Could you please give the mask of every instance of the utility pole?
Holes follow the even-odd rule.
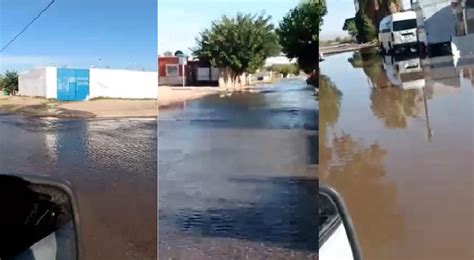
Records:
[[[182,86],[185,87],[185,81],[186,77],[185,66],[187,63],[186,57],[187,58],[184,54],[181,54],[177,57],[179,57],[179,63],[181,64],[182,68]]]
[[[425,110],[426,124],[428,136],[428,140],[431,142],[433,134],[433,132],[430,125],[429,119],[428,106],[426,96],[426,89],[425,91],[426,86],[422,88],[423,94],[423,99]]]

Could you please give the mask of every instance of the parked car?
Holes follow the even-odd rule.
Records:
[[[417,35],[417,26],[416,13],[413,11],[406,11],[392,14],[383,18],[379,25],[379,36],[380,47],[383,54],[394,53],[405,50],[417,50],[420,44]]]

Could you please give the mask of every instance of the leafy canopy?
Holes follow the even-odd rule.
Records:
[[[220,20],[213,22],[211,28],[204,30],[196,40],[197,45],[193,50],[193,55],[209,60],[213,66],[230,69],[233,73],[235,77],[247,72],[252,73],[263,66],[267,57],[271,56],[278,55],[280,51],[277,35],[274,31],[274,27],[270,22],[271,17],[264,14],[257,15],[239,13],[234,17],[223,16]]]
[[[347,19],[346,19],[344,24],[343,26],[343,30],[348,31],[349,35],[352,37],[357,37],[358,35],[357,27],[356,25],[355,18],[349,18]]]
[[[356,13],[355,19],[355,23],[357,30],[357,37],[359,42],[364,43],[369,42],[375,39],[377,35],[377,30],[372,21],[366,14],[360,11]]]
[[[280,23],[277,32],[282,49],[288,58],[297,58],[298,64],[306,73],[310,73],[317,69],[319,61],[319,48],[318,44],[319,40],[319,32],[323,22],[323,17],[327,12],[326,4],[324,0],[308,0],[302,2],[295,8],[290,11],[283,19]]]
[[[270,67],[270,69],[271,71],[276,72],[281,74],[285,77],[290,74],[297,75],[299,75],[299,67],[295,64],[275,64]]]
[[[15,71],[8,71],[8,70],[1,76],[0,77],[0,89],[1,89],[5,90],[8,94],[12,94],[16,91],[18,91],[18,73]]]

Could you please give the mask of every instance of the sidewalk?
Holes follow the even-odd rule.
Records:
[[[158,108],[165,108],[174,104],[205,97],[203,96],[239,91],[249,91],[260,86],[252,85],[233,88],[227,88],[204,86],[175,87],[169,86],[160,86],[158,92],[158,100],[118,99],[98,99],[86,101],[70,102],[60,102],[56,100],[42,98],[19,96],[0,96],[0,111],[9,112],[31,117],[81,118],[135,118],[139,117],[154,118],[158,117]]]
[[[213,86],[187,86],[183,87],[177,86],[159,86],[158,93],[158,104],[160,108],[165,108],[174,104],[181,103],[187,101],[201,98],[205,96],[238,91],[248,91],[259,87],[262,84],[257,84],[255,85],[251,85],[239,87],[229,87],[229,88]]]
[[[376,43],[365,43],[363,44],[341,44],[330,46],[326,46],[320,47],[320,50],[323,55],[323,56],[327,56],[345,52],[347,52],[359,50],[366,48],[375,47],[379,45]]]
[[[217,87],[185,87],[163,86],[159,86],[158,93],[158,104],[160,108],[165,108],[174,104],[179,103],[190,100],[197,99],[201,98],[208,95],[218,94],[223,91],[225,91],[225,89]]]

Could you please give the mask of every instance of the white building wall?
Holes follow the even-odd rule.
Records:
[[[55,99],[57,98],[57,68],[55,67],[47,67],[45,68],[46,72],[46,87],[47,85],[46,92],[46,98],[50,98]]]
[[[158,76],[157,72],[148,72],[124,70],[98,69],[90,69],[89,96],[91,98],[103,97],[112,98],[123,98],[138,99],[149,98],[153,99],[157,98],[158,86]]]
[[[24,96],[41,97],[46,97],[47,82],[46,77],[47,79],[47,72],[46,68],[40,68],[42,69],[37,69],[26,72],[19,75],[19,86],[18,95]]]

